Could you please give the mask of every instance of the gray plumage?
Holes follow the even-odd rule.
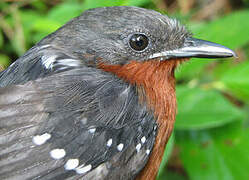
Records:
[[[148,113],[146,107],[138,104],[138,100],[133,87],[108,74],[92,68],[86,68],[82,68],[61,73],[21,85],[11,86],[0,89],[0,133],[0,155],[1,159],[0,164],[0,175],[1,179],[27,179],[31,178],[48,179],[64,179],[68,177],[74,178],[84,176],[78,174],[73,171],[66,171],[64,167],[65,162],[69,159],[75,158],[80,159],[80,164],[91,164],[93,169],[101,165],[101,168],[96,172],[85,176],[85,179],[98,179],[99,173],[107,173],[99,179],[125,179],[134,177],[143,166],[144,162],[148,159],[147,149],[152,149],[156,131],[154,128],[156,125],[152,115]],[[45,133],[51,134],[51,137],[45,145],[37,146],[32,142],[32,137]],[[50,151],[57,148],[66,150],[66,156],[61,160],[55,160],[48,155]],[[144,135],[147,139],[146,143],[142,146],[140,153],[136,153],[136,146]],[[121,154],[117,149],[117,145],[121,143],[125,144]],[[112,145],[108,148],[107,143],[108,139],[112,139]],[[97,129],[93,134],[89,130],[93,128]],[[129,170],[123,168],[130,163]]]
[[[47,36],[15,62],[12,66],[0,74],[0,88],[9,84],[16,84],[25,82],[29,80],[33,80],[39,77],[43,77],[51,73],[50,69],[46,69],[42,64],[41,58],[44,56],[58,56],[62,59],[68,58],[75,59],[85,66],[91,66],[96,67],[96,59],[101,58],[103,62],[110,64],[126,64],[131,60],[146,61],[150,55],[164,51],[180,48],[184,43],[186,38],[190,36],[190,33],[186,30],[184,26],[180,25],[178,21],[169,18],[155,11],[136,7],[129,7],[123,6],[121,7],[107,7],[88,10],[78,17],[74,18],[55,32]],[[128,38],[135,33],[145,33],[149,38],[149,46],[143,52],[137,52],[131,49],[128,44]],[[55,67],[52,71],[53,73],[59,69]],[[71,63],[65,64],[63,65],[66,66]],[[65,71],[65,68],[60,67]]]
[[[82,179],[86,180],[99,179],[113,180],[134,179],[147,163],[156,138],[158,126],[156,117],[152,109],[145,102],[141,103],[136,84],[131,84],[109,72],[99,69],[99,63],[110,65],[124,65],[134,61],[141,62],[154,59],[166,61],[171,58],[198,57],[226,57],[235,56],[234,52],[220,45],[192,38],[185,28],[176,21],[151,10],[134,7],[104,7],[85,11],[82,15],[73,19],[55,32],[44,38],[4,71],[0,73],[0,179],[18,180],[23,179]],[[164,73],[171,76],[172,84],[174,80],[173,71]],[[138,51],[132,45],[143,47],[145,41],[146,46]],[[173,108],[166,111],[175,113]],[[174,98],[174,93],[169,95]],[[175,122],[173,117],[170,122]],[[165,92],[165,97],[169,96]]]

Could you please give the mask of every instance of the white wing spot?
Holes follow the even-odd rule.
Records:
[[[81,120],[81,122],[83,125],[87,124],[87,118],[85,117],[84,116]]]
[[[150,150],[148,148],[146,151],[147,156],[148,155],[150,154]]]
[[[80,166],[75,169],[76,173],[81,174],[83,174],[91,170],[92,169],[92,165],[90,164],[86,166],[82,165],[84,166]]]
[[[90,134],[91,133],[94,133],[96,130],[96,128],[91,128],[93,129],[89,129]]]
[[[167,24],[160,18],[157,19],[163,24]]]
[[[37,135],[32,138],[32,142],[37,145],[41,145],[45,143],[47,143],[45,142],[51,138],[51,134],[47,133],[41,135]]]
[[[59,159],[63,158],[66,154],[65,150],[63,149],[52,149],[54,150],[50,151],[50,156],[54,159]]]
[[[123,95],[128,93],[130,89],[130,85],[128,88],[124,89],[120,95]]]
[[[136,148],[137,152],[139,152],[141,148],[141,143],[140,143],[138,144],[137,144]]]
[[[144,144],[146,140],[146,137],[144,135],[141,139],[141,142]]]
[[[52,69],[53,67],[53,63],[56,61],[57,55],[53,55],[51,56],[43,56],[41,57],[42,63],[45,67],[47,69]]]
[[[69,159],[64,166],[65,169],[68,170],[72,170],[76,168],[76,166],[77,168],[79,164],[79,160],[77,159]]]
[[[79,60],[75,59],[59,59],[58,62],[58,64],[65,66],[73,67],[77,67],[81,65],[81,62]]]
[[[47,45],[40,46],[40,49],[42,49],[50,47],[52,45],[47,44]]]
[[[112,139],[109,139],[107,142],[107,146],[110,147],[112,144]]]
[[[120,143],[117,147],[118,152],[119,151],[122,151],[124,146],[124,144]]]

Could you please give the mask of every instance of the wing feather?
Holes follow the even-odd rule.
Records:
[[[156,126],[153,115],[148,112],[145,106],[138,103],[138,101],[135,88],[110,75],[110,74],[91,68],[84,67],[59,73],[40,79],[34,81],[30,81],[23,85],[14,85],[0,88],[0,179],[72,179],[76,178],[89,179],[127,179],[127,177],[134,177],[145,164],[148,159],[148,153],[152,148],[155,140]],[[142,137],[146,137],[146,141],[141,141]]]

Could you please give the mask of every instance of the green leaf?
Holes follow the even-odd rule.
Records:
[[[3,46],[4,40],[2,30],[0,28],[0,48],[4,47]]]
[[[120,1],[116,0],[104,0],[106,1],[100,0],[93,1],[91,0],[85,0],[83,4],[83,6],[84,10],[92,8],[102,7],[111,6],[142,6],[151,2],[151,0],[118,0]]]
[[[57,21],[52,20],[44,18],[38,18],[34,23],[32,27],[32,31],[36,33],[33,35],[32,36],[32,40],[33,42],[37,42],[39,41],[46,36],[51,33],[55,31],[60,27],[63,25]]]
[[[202,74],[203,76],[203,69],[209,64],[215,61],[208,59],[193,58],[189,61],[185,62],[179,66],[175,74],[176,78],[176,79],[181,80],[189,80],[197,77],[200,78]]]
[[[106,1],[100,0],[93,1],[91,0],[85,0],[83,4],[83,6],[84,10],[94,8],[100,7],[115,6],[121,6],[124,2],[125,4],[125,0],[119,0],[121,1],[115,0],[104,0]]]
[[[209,23],[204,23],[196,25],[197,24],[189,24],[189,28],[191,29],[193,33],[196,38],[204,39],[218,43],[228,47],[232,49],[240,47],[244,45],[249,42],[249,38],[247,29],[249,29],[249,23],[245,23],[249,18],[249,11],[243,10],[245,11],[238,11],[213,21]],[[176,78],[179,79],[189,80],[198,76],[200,77],[200,74],[204,75],[203,71],[207,64],[212,63],[213,61],[201,59],[192,59],[190,63],[185,63],[179,68],[180,70],[176,72]]]
[[[44,19],[44,17],[35,11],[33,10],[28,10],[24,11],[20,11],[20,15],[22,20],[22,24],[23,24],[25,28],[23,29],[26,30],[26,29],[30,30],[33,25],[36,21],[40,19]]]
[[[184,166],[191,180],[234,180],[248,180],[249,176],[248,170],[249,164],[249,145],[248,141],[249,137],[249,129],[247,128],[243,129],[240,122],[232,123],[228,125],[223,127],[210,130],[201,131],[183,132],[176,132],[176,143],[180,149],[180,156]]]
[[[243,101],[247,103],[249,103],[249,61],[245,61],[245,62],[238,65],[227,70],[223,75],[220,80],[231,93]]]
[[[163,172],[162,175],[161,174],[158,178],[157,176],[157,180],[188,180],[188,178],[182,175],[178,172],[174,172],[167,170]]]
[[[40,19],[36,21],[33,25],[33,30],[35,30],[37,32],[43,32],[50,33],[58,29],[61,25],[59,22],[52,20],[44,18],[45,19]]]
[[[41,1],[39,1],[35,0],[37,1],[32,1],[30,2],[32,6],[36,8],[37,10],[42,11],[43,11],[47,10],[48,7],[45,2]]]
[[[64,24],[73,18],[81,14],[83,10],[82,9],[82,5],[78,3],[74,2],[67,2],[67,1],[63,3],[56,6],[52,9],[50,10],[48,14],[47,19],[54,21],[61,24],[62,25]]]
[[[170,137],[165,149],[164,154],[162,161],[160,165],[159,171],[157,177],[158,179],[161,175],[162,177],[162,175],[165,170],[166,165],[169,158],[173,150],[174,144],[174,133],[172,133],[171,137]]]
[[[203,24],[197,28],[193,29],[193,33],[195,34],[195,37],[204,38],[210,41],[215,41],[213,42],[219,43],[233,49],[236,48],[240,47],[246,44],[249,40],[248,31],[245,29],[249,29],[249,23],[244,23],[248,21],[249,17],[249,11],[245,10],[243,11],[238,11],[218,19],[210,22],[210,23]]]
[[[230,60],[226,61],[221,61],[217,62],[217,63],[212,72],[213,77],[216,79],[220,79],[224,74],[225,73],[231,68],[234,68],[234,61],[229,61]]]
[[[142,6],[146,4],[151,3],[151,0],[126,0],[123,5],[130,6]]]
[[[200,129],[216,127],[221,126],[230,122],[240,119],[244,119],[245,115],[243,111],[240,110],[234,106],[217,91],[215,90],[206,90],[198,88],[190,88],[183,86],[177,87],[178,112],[175,125],[176,129]]]
[[[35,25],[40,22],[39,21],[44,19],[45,18],[41,16],[36,12],[32,10],[28,10],[24,11],[20,11],[21,18],[22,20],[22,24],[24,28],[23,29],[25,38],[28,44],[29,47],[31,43],[32,44],[38,42],[34,40],[34,32],[38,32],[38,33],[43,30],[42,29],[40,30],[38,26],[39,25]],[[49,33],[48,31],[47,33]]]
[[[10,60],[9,57],[3,54],[0,54],[0,71],[3,69],[7,68],[10,64]]]
[[[0,10],[7,8],[9,7],[7,6],[9,6],[7,2],[1,1],[0,2]]]

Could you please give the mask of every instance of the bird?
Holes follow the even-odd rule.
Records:
[[[104,7],[86,10],[79,16],[74,18],[57,30],[44,38],[30,49],[5,70],[0,73],[0,179],[5,180],[19,179],[60,180],[64,179],[101,180],[122,180],[139,179],[148,180],[155,179],[162,159],[165,147],[174,127],[175,118],[177,110],[175,90],[175,81],[174,72],[177,66],[193,57],[210,58],[217,58],[236,57],[235,52],[228,48],[212,42],[195,38],[178,20],[171,18],[156,11],[137,7],[125,6],[118,6],[114,7]]]

